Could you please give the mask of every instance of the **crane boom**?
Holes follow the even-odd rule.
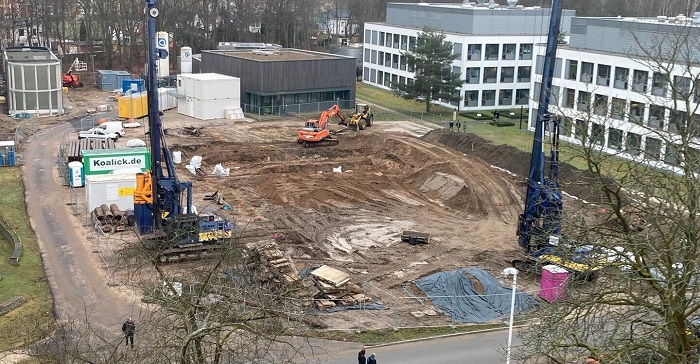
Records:
[[[553,0],[544,59],[542,85],[539,96],[539,104],[536,119],[529,174],[527,180],[527,189],[524,210],[519,217],[518,230],[519,244],[529,256],[536,257],[550,251],[552,245],[556,245],[561,229],[562,198],[558,176],[558,122],[549,115],[549,90],[551,90],[556,57],[556,53],[561,24],[562,6],[562,0]],[[550,166],[549,175],[545,176],[545,165],[546,161],[544,150],[545,131],[548,126],[552,141],[549,160]]]

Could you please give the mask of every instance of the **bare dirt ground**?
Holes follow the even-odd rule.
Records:
[[[339,145],[305,149],[296,142],[296,134],[306,119],[291,116],[267,121],[195,120],[169,109],[162,118],[170,149],[183,152],[183,162],[178,168],[179,177],[192,180],[198,209],[214,208],[237,223],[242,243],[274,239],[288,253],[299,268],[326,264],[346,271],[374,301],[385,304],[390,310],[371,313],[341,312],[322,316],[329,327],[340,328],[430,325],[449,323],[444,316],[418,318],[410,313],[432,308],[428,301],[409,298],[411,294],[420,295],[412,281],[434,272],[466,267],[483,268],[496,276],[520,253],[515,236],[518,215],[523,200],[524,178],[495,168],[480,158],[503,162],[502,168],[520,168],[529,164],[529,156],[508,147],[494,146],[470,134],[462,134],[402,120],[377,120],[374,126],[360,132],[344,131],[338,135]],[[109,93],[87,88],[68,91],[70,113],[55,122],[84,115],[86,109],[102,104],[117,104],[105,101]],[[226,178],[212,175],[198,180],[183,167],[195,155],[203,156],[203,170],[210,172],[218,162],[231,171]],[[401,242],[400,233],[405,230],[431,233],[432,239],[428,245],[411,245]],[[201,198],[217,190],[232,208],[225,211]],[[147,139],[144,128],[129,129],[120,144],[131,138]],[[198,127],[199,136],[187,134],[185,127]],[[535,282],[524,281],[525,290],[536,287]],[[343,168],[341,173],[332,172],[337,167]]]

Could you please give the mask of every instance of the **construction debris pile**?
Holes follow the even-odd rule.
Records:
[[[256,279],[262,283],[291,284],[299,282],[300,278],[297,270],[290,258],[283,253],[275,242],[265,242],[249,246],[252,252],[248,265],[249,269],[254,270]]]
[[[324,310],[335,308],[337,306],[354,306],[359,304],[371,302],[371,299],[363,294],[361,287],[351,282],[349,274],[326,265],[321,266],[310,273],[314,284],[319,291],[314,297],[314,305],[318,308]]]
[[[93,221],[95,224],[95,228],[105,233],[111,233],[119,231],[124,231],[125,227],[129,224],[129,214],[133,215],[132,211],[127,212],[120,210],[117,204],[112,204],[108,206],[107,204],[102,204],[101,206],[97,207],[93,210]]]

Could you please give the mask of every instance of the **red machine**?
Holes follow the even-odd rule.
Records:
[[[338,145],[338,140],[332,137],[328,124],[329,119],[336,116],[341,120],[341,124],[345,122],[345,117],[342,113],[338,105],[334,105],[334,106],[323,112],[317,120],[311,119],[307,121],[304,128],[299,131],[297,142],[305,147],[328,145]]]
[[[84,62],[80,62],[78,58],[76,58],[69,69],[67,73],[62,76],[62,83],[63,87],[68,87],[72,88],[83,87],[84,85],[79,79],[77,75],[72,74],[73,71],[83,71],[87,70],[87,66]]]

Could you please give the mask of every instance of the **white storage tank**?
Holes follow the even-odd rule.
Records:
[[[69,178],[69,182],[71,187],[84,187],[85,178],[83,170],[83,163],[78,161],[74,161],[69,163],[68,162]]]
[[[136,174],[127,174],[89,175],[85,177],[85,181],[87,204],[88,211],[91,211],[103,204],[117,204],[122,211],[129,209],[133,209],[134,205],[133,197],[136,186]]]
[[[40,47],[6,47],[4,51],[4,66],[7,91],[7,98],[6,102],[9,115],[20,118],[26,118],[30,115],[57,115],[64,114],[63,103],[62,71],[61,62],[48,48]]]
[[[180,57],[181,55],[181,70],[180,68],[181,73],[192,73],[192,48],[190,47],[182,47]]]

